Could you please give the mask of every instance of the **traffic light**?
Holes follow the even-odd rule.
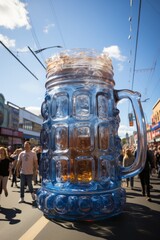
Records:
[[[129,122],[129,126],[133,126],[134,125],[133,122],[133,114],[131,113],[128,114]]]

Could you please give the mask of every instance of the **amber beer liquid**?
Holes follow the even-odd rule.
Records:
[[[94,172],[93,171],[94,160],[92,161],[87,159],[87,154],[88,156],[92,153],[89,152],[91,145],[90,136],[83,135],[79,135],[77,139],[75,139],[74,147],[71,151],[71,157],[73,160],[73,177],[74,181],[82,182],[83,183],[91,181],[93,177]],[[84,155],[84,152],[86,156],[86,160],[84,157],[82,160],[80,156]]]
[[[49,219],[54,219],[75,221],[79,220],[84,221],[95,221],[111,217],[122,212],[125,205],[126,199],[125,189],[122,188],[121,183],[122,179],[131,177],[138,174],[142,169],[144,164],[146,149],[146,136],[144,115],[141,106],[139,93],[128,90],[115,90],[114,85],[112,61],[106,54],[98,53],[93,50],[76,49],[63,51],[55,55],[47,60],[47,80],[45,85],[46,89],[45,97],[41,107],[41,112],[44,119],[40,137],[43,150],[40,165],[42,177],[42,186],[37,193],[37,200],[38,208],[42,210],[45,216]],[[119,156],[122,148],[118,130],[120,121],[117,103],[125,98],[129,99],[133,107],[133,111],[135,115],[137,129],[138,145],[137,155],[134,164],[126,168],[122,168],[118,163]]]
[[[84,160],[76,160],[76,171],[75,173],[77,177],[77,180],[81,182],[88,182],[92,180],[92,174],[93,176],[92,169],[92,164],[94,164],[94,162],[88,160],[82,159]],[[77,152],[78,150],[83,152],[84,151],[90,150],[90,143],[91,145],[90,137],[88,136],[82,135],[78,137],[77,142]]]

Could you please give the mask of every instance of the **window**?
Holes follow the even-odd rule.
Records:
[[[32,122],[26,119],[24,119],[23,124],[23,129],[24,129],[32,131],[33,130],[32,127]]]
[[[36,123],[26,119],[23,119],[23,123],[21,123],[19,124],[19,128],[23,128],[23,129],[31,131],[40,132],[41,130],[41,124]]]

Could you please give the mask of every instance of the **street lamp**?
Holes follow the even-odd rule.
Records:
[[[33,51],[37,54],[45,50],[52,48],[62,48],[62,46],[50,46],[52,47],[48,47],[40,49],[39,49],[35,51]]]
[[[52,48],[62,48],[62,46],[53,46],[40,49],[39,49],[35,51],[33,51],[28,45],[28,48],[33,55],[45,70],[46,70],[46,67],[44,65],[36,55],[36,54],[41,52],[47,49]]]
[[[46,68],[42,62],[40,60],[35,54],[33,50],[32,52],[32,50],[28,45],[28,48],[33,55],[41,65],[46,71]]]
[[[149,100],[151,98],[147,98],[143,100],[140,102],[145,102]]]

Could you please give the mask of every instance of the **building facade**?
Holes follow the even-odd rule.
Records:
[[[11,106],[7,104],[5,104],[5,99],[3,95],[1,93],[0,95],[0,145],[3,146],[14,146],[16,147],[22,145],[23,136],[23,132],[22,132],[18,130],[19,124],[19,109]]]
[[[158,99],[158,100],[155,104],[152,109],[151,124],[146,124],[147,139],[147,143],[153,148],[159,146],[160,144],[160,99]],[[137,143],[137,132],[136,132],[133,134],[134,138],[134,143]],[[128,137],[130,138],[129,142],[131,142],[131,140],[132,136]]]
[[[33,144],[33,145],[37,145],[39,144],[40,134],[42,123],[43,121],[41,116],[38,116],[28,111],[24,108],[20,108],[20,107],[10,102],[5,103],[5,99],[3,95],[1,93],[0,96],[0,146],[12,146],[13,150],[18,147],[22,146],[24,141],[26,140],[30,140]]]
[[[159,142],[160,142],[160,98],[153,107],[152,110],[153,114],[152,112],[152,124],[151,128],[152,134],[152,140],[153,140],[155,144]]]
[[[24,108],[20,108],[19,111],[19,126],[18,130],[23,132],[23,139],[26,140],[31,140],[34,145],[40,144],[39,143],[40,133],[43,120],[42,121],[42,117],[40,117],[28,111]]]

